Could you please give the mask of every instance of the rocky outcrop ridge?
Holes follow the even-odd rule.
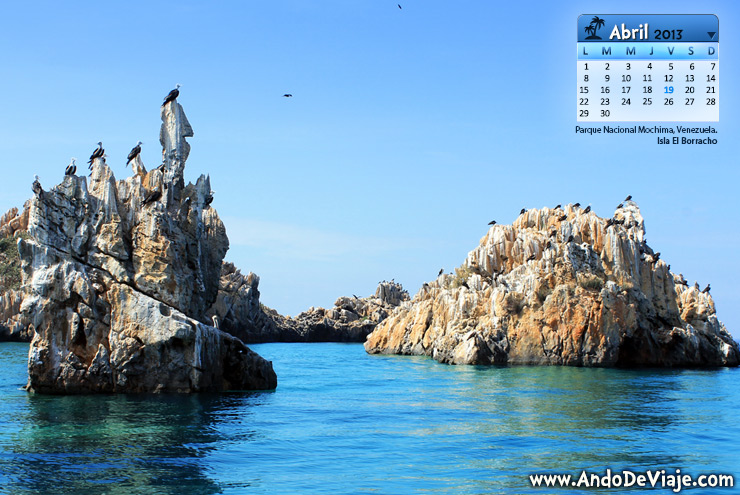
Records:
[[[194,135],[181,106],[176,101],[163,105],[160,138],[163,148],[163,165],[147,173],[139,155],[132,164],[134,175],[118,182],[103,158],[94,160],[88,184],[87,177],[65,176],[61,184],[39,193],[31,200],[28,228],[31,239],[18,241],[25,283],[29,295],[22,304],[22,312],[29,317],[35,330],[29,357],[29,390],[48,393],[109,392],[187,392],[235,389],[271,389],[278,383],[271,364],[255,354],[236,338],[211,326],[206,312],[216,300],[222,261],[229,244],[225,229],[215,210],[209,206],[212,196],[209,177],[201,176],[195,184],[184,184],[183,173],[190,147],[185,138]]]
[[[329,309],[312,307],[295,317],[284,317],[271,310],[267,313],[273,320],[276,328],[278,340],[296,342],[363,342],[369,334],[403,302],[409,300],[408,294],[399,283],[391,282],[380,282],[373,296],[360,298],[355,296],[338,298],[335,302],[334,307]]]
[[[222,330],[248,343],[265,342],[364,342],[368,334],[402,302],[410,298],[400,284],[392,282],[381,282],[374,295],[369,297],[339,297],[333,308],[327,309],[313,307],[295,317],[286,317],[260,303],[259,277],[253,273],[243,275],[232,263],[223,263],[217,300],[208,311],[208,318],[216,317]]]
[[[13,208],[0,217],[0,341],[30,341],[32,332],[30,321],[21,314],[20,309],[25,293],[20,289],[22,280],[16,238],[26,235],[29,209],[27,203],[23,211],[19,213],[17,208]]]
[[[542,364],[592,366],[737,366],[740,356],[738,346],[717,318],[711,294],[688,285],[682,275],[676,274],[645,241],[644,221],[636,204],[629,200],[608,220],[576,207],[534,209],[523,213],[510,225],[493,225],[454,275],[442,275],[424,286],[418,293],[375,329],[364,344],[367,352],[424,355],[448,364]]]

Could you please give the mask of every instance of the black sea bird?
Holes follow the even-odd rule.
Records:
[[[564,214],[560,216],[558,220],[562,222],[563,221],[567,219],[567,215],[565,214]]]
[[[76,163],[75,165],[76,158],[72,157],[71,160],[70,164],[66,167],[65,172],[65,176],[70,176],[75,175],[76,171]]]
[[[702,293],[709,293],[711,288],[709,283],[708,285],[707,283],[707,285],[702,291]]]
[[[576,208],[580,208],[581,204],[578,202],[574,204],[573,207]]]
[[[632,198],[631,194],[630,196],[629,194],[625,199],[624,201],[630,201]]]
[[[589,213],[591,211],[591,207],[590,205],[586,207],[583,211],[583,213]]]
[[[359,299],[358,296],[357,297],[354,293],[353,295],[354,299]]]
[[[554,209],[559,209],[561,208],[561,204],[557,204],[559,205],[556,205]]]
[[[91,155],[89,160],[88,163],[89,164],[89,168],[92,169],[92,164],[95,159],[103,157],[105,153],[105,151],[102,146],[102,142],[97,142],[98,146]]]
[[[470,288],[466,281],[464,279],[461,284],[464,287],[468,289]]]
[[[178,97],[180,92],[179,91],[180,84],[176,84],[176,88],[169,92],[167,96],[166,96],[162,105],[163,106],[172,101],[176,100]]]
[[[283,95],[282,96],[286,98],[290,98],[294,95],[290,94],[287,94],[287,93]]]
[[[35,179],[33,183],[32,184],[32,190],[35,195],[40,198],[43,197],[43,190],[40,183],[39,176],[35,174],[34,179]]]
[[[550,249],[551,247],[551,243],[549,240],[546,244],[546,249]]]
[[[526,208],[522,208],[520,212],[520,215],[522,215],[526,213],[527,211],[527,209]]]
[[[399,4],[397,4],[398,8],[401,9],[402,9],[402,6]]]
[[[131,150],[127,157],[127,165],[139,155],[141,151],[141,144],[144,144],[140,141],[138,141],[136,146]]]
[[[444,270],[444,268],[441,268],[438,274],[438,276],[441,276],[443,274]]]
[[[494,220],[490,222],[489,221],[488,225],[491,226],[496,224],[496,221]]]
[[[205,200],[205,205],[209,205],[212,203],[213,199],[213,194],[216,192],[212,190],[211,191],[210,193],[206,195]]]
[[[606,222],[606,226],[607,228],[612,225],[613,225],[614,221],[612,218],[609,218]]]
[[[534,254],[530,255],[527,259],[527,261],[531,261],[535,259],[536,256]]]
[[[162,195],[162,191],[160,189],[156,189],[149,192],[144,199],[142,203],[142,205],[146,205],[150,203],[154,202],[160,199]]]
[[[623,203],[620,203],[617,207],[617,209],[619,209],[623,208],[624,204],[623,206]]]
[[[568,243],[572,242],[574,240],[574,236],[572,235],[570,235],[567,240]]]
[[[656,252],[653,256],[654,263],[655,262],[657,262],[659,260],[661,252]]]

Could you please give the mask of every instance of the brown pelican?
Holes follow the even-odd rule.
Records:
[[[141,151],[141,144],[144,144],[140,141],[138,141],[136,146],[131,150],[127,157],[127,165],[139,155]]]
[[[43,190],[40,183],[39,176],[35,174],[34,179],[35,179],[32,185],[32,190],[36,196],[40,198],[43,197]]]
[[[76,158],[72,157],[71,160],[70,164],[66,167],[65,172],[65,176],[70,176],[75,175],[76,171],[76,163],[75,165]]]
[[[162,195],[162,191],[160,189],[157,189],[150,191],[146,196],[142,202],[142,205],[146,205],[160,199]]]
[[[88,162],[89,164],[89,168],[92,169],[92,164],[95,159],[104,157],[105,151],[102,146],[102,142],[97,142],[98,146],[91,155],[89,160]]]
[[[169,92],[167,96],[166,96],[162,105],[163,106],[172,101],[176,100],[176,99],[179,95],[179,90],[180,84],[176,84],[176,88]]]

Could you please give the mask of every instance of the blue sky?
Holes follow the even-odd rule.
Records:
[[[488,220],[510,223],[521,209],[574,202],[591,205],[596,213],[607,218],[626,195],[633,194],[645,217],[648,243],[690,281],[711,282],[719,316],[737,338],[740,331],[738,184],[738,86],[740,5],[730,1],[519,2],[408,0],[398,9],[395,0],[272,0],[231,2],[174,2],[4,3],[0,26],[0,136],[0,211],[24,204],[34,173],[46,187],[59,182],[71,155],[84,161],[101,139],[118,178],[130,173],[124,157],[138,140],[144,141],[142,157],[149,168],[159,163],[159,103],[176,82],[182,84],[180,100],[194,129],[186,179],[209,173],[215,193],[214,205],[225,222],[232,246],[226,258],[261,276],[262,302],[290,315],[313,306],[330,306],[339,295],[372,293],[379,280],[395,278],[413,293],[440,270],[458,267],[486,232]],[[580,13],[714,13],[720,17],[720,114],[718,146],[658,146],[652,136],[579,136],[575,134],[576,20]]]

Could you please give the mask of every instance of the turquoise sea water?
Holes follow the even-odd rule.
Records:
[[[0,343],[0,493],[115,494],[306,493],[338,494],[361,493],[400,494],[576,493],[571,489],[530,487],[527,475],[541,472],[578,474],[583,469],[603,474],[604,470],[681,469],[684,474],[727,473],[740,477],[740,383],[740,370],[619,370],[549,367],[488,368],[441,365],[427,358],[367,355],[360,344],[264,344],[251,346],[274,364],[280,382],[276,392],[174,396],[33,396],[20,389],[26,380],[27,344]],[[597,493],[671,493],[669,489],[593,489]],[[694,489],[685,493],[733,493],[735,489]]]

